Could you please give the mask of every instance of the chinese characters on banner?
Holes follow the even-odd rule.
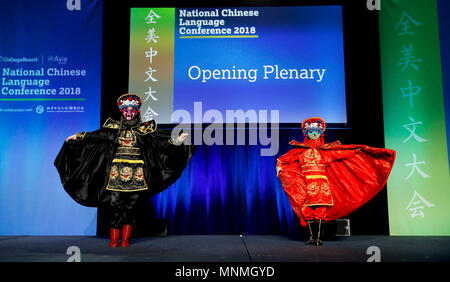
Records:
[[[414,37],[415,35],[414,29],[423,25],[422,23],[415,19],[407,13],[404,10],[402,16],[395,27],[398,37],[406,38],[403,41],[407,41],[400,52],[401,56],[397,65],[401,67],[399,71],[403,72],[407,69],[414,71],[420,72],[420,64],[424,61],[420,58],[417,58],[414,53],[415,51],[413,44],[409,43],[409,37]],[[424,207],[434,207],[434,205],[425,200],[421,195],[414,191],[413,196],[407,207],[404,209],[409,211],[412,218],[419,216],[425,218]],[[404,144],[407,142],[417,142],[412,148],[421,146],[421,143],[427,142],[428,140],[417,135],[416,130],[417,125],[423,126],[423,121],[415,122],[414,117],[408,116],[411,123],[407,123],[401,126],[409,132],[409,136],[401,142]],[[425,173],[420,167],[426,167],[426,161],[418,161],[415,152],[411,153],[413,161],[403,165],[411,170],[407,177],[404,179],[414,181],[414,177],[431,178],[431,176]],[[414,103],[414,96],[421,94],[422,86],[418,85],[414,85],[412,81],[408,79],[407,83],[407,87],[400,87],[402,97],[408,99],[410,110],[409,115],[413,115]],[[412,141],[410,137],[414,137]]]
[[[129,83],[129,92],[138,94],[142,97],[143,103],[141,109],[141,116],[143,121],[154,119],[158,122],[160,120],[170,120],[171,115],[173,108],[173,72],[174,50],[174,23],[175,8],[132,8],[130,22],[130,60]]]
[[[450,235],[450,228],[445,223],[449,221],[450,182],[445,129],[445,115],[440,64],[436,1],[405,0],[401,1],[385,1],[379,17],[384,119],[386,147],[397,150],[397,160],[388,182],[388,202],[390,231],[391,235]],[[441,226],[435,223],[442,222]]]
[[[154,88],[154,82],[159,81],[153,75],[158,71],[152,68],[153,57],[157,55],[158,51],[153,49],[153,47],[157,48],[157,45],[159,36],[156,35],[154,24],[157,24],[156,20],[161,18],[161,16],[157,15],[151,8],[150,11],[145,18],[145,23],[149,26],[145,40],[148,45],[149,49],[145,51],[145,57],[148,58],[148,63],[149,65],[147,71],[145,71],[146,77],[145,82],[149,81],[148,91],[145,92],[144,103],[151,99],[150,101],[157,101],[156,95],[156,90],[152,90],[152,85]],[[146,109],[144,108],[143,114],[142,116],[144,121],[150,120],[159,115],[159,114],[152,109],[147,103],[145,103]]]

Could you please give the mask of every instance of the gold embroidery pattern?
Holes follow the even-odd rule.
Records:
[[[306,165],[315,165],[319,164],[321,160],[321,156],[317,149],[313,148],[306,150],[304,154],[303,155],[303,163]]]
[[[120,159],[115,159],[114,158],[113,163],[127,163],[136,164],[136,163],[140,164],[144,164],[144,161],[142,160],[136,160]]]
[[[129,147],[118,147],[116,153],[116,155],[125,155],[140,156],[140,150],[139,148]]]
[[[301,170],[303,173],[312,172],[325,172],[325,165],[321,164],[316,164],[318,165],[305,165],[301,166]]]
[[[311,182],[313,183],[309,183],[307,187],[307,191],[309,195],[314,196],[318,194],[319,190],[318,184],[315,182]]]
[[[111,191],[130,192],[148,190],[149,188],[146,182],[144,170],[144,161],[142,157],[140,149],[137,145],[137,135],[138,127],[142,125],[142,123],[130,129],[121,131],[118,137],[118,146],[115,152],[115,156],[112,162],[110,175],[106,189]],[[120,122],[115,122],[110,119],[103,127],[120,129]]]
[[[327,197],[331,195],[331,193],[329,185],[327,183],[323,183],[322,188],[322,193],[325,194],[323,195]]]
[[[288,194],[290,201],[294,201],[294,203],[298,203],[302,202],[305,196],[305,192],[303,187],[304,187],[297,175],[292,175],[292,172],[288,171],[281,171],[278,177],[280,178],[281,184],[283,188]],[[297,190],[296,193],[292,194],[295,190]]]
[[[119,145],[123,147],[136,147],[136,138],[132,131],[130,131],[126,130],[121,132],[119,137],[118,140]]]
[[[151,121],[141,123],[138,125],[132,128],[133,132],[137,133],[141,135],[145,135],[149,133],[154,132],[157,128],[157,124],[155,120],[149,120]],[[111,118],[108,118],[103,125],[104,128],[119,129],[120,129],[120,125],[121,123],[120,121],[116,121]]]
[[[85,136],[87,132],[85,131],[83,132],[76,133],[76,138],[79,139],[83,139]]]
[[[120,171],[120,179],[125,182],[131,181],[132,179],[132,177],[133,171],[131,167],[123,167]]]
[[[135,177],[134,175],[135,180],[139,181],[143,181],[144,179],[144,174],[143,169],[142,167],[138,167],[135,172]]]
[[[305,175],[306,179],[323,179],[328,180],[328,178],[324,175],[306,175],[306,177]]]
[[[113,119],[109,118],[108,118],[103,125],[103,127],[108,128],[115,129],[119,129],[120,127],[120,122],[114,121]]]
[[[113,180],[117,178],[119,173],[118,171],[118,167],[116,166],[112,166],[110,173],[110,179],[114,179]]]
[[[133,131],[138,134],[141,135],[146,135],[146,134],[154,132],[157,128],[157,124],[155,120],[154,119],[150,120],[150,121],[142,123],[139,125],[133,128]]]

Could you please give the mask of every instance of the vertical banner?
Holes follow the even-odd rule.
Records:
[[[388,182],[388,202],[390,231],[391,235],[450,235],[450,186],[449,167],[442,79],[437,6],[436,0],[429,1],[418,0],[383,1],[379,15],[384,121],[386,147],[397,150],[397,159]]]
[[[143,104],[141,108],[142,121],[153,120],[171,120],[171,115],[173,108],[173,76],[174,54],[174,38],[175,8],[149,8],[147,9],[131,8],[130,41],[130,52],[129,93],[135,93],[141,96],[143,100]]]
[[[95,130],[99,127],[100,119],[102,28],[103,0],[78,0],[72,1],[50,0],[36,1],[18,0],[2,2],[0,10],[0,205],[0,235],[92,235],[96,233],[96,209],[83,207],[71,199],[63,189],[59,176],[53,163],[66,138],[78,132]]]

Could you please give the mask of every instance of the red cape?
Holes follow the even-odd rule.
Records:
[[[339,141],[315,146],[321,155],[324,163],[326,167],[325,171],[329,181],[333,199],[333,205],[328,210],[325,220],[330,221],[348,215],[363,205],[376,195],[385,185],[388,178],[394,162],[396,154],[395,150],[380,148],[375,148],[364,145],[341,145]],[[278,176],[295,212],[301,220],[302,226],[307,226],[301,213],[301,207],[304,201],[306,194],[306,185],[305,178],[300,169],[299,160],[300,155],[312,146],[308,144],[295,141],[288,143],[296,147],[278,158],[277,167],[282,169]]]

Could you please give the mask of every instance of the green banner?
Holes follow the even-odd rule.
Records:
[[[437,0],[387,0],[381,2],[381,9],[379,13],[380,41],[385,138],[386,147],[396,150],[397,156],[395,164],[387,184],[390,233],[392,235],[450,235],[450,183],[445,124],[445,119],[437,11]]]
[[[175,8],[132,8],[130,18],[130,49],[129,92],[138,94],[142,97],[143,103],[141,110],[142,121],[146,121],[151,119],[160,120],[170,120],[170,116],[167,117],[163,115],[170,115],[173,110],[173,81]]]

